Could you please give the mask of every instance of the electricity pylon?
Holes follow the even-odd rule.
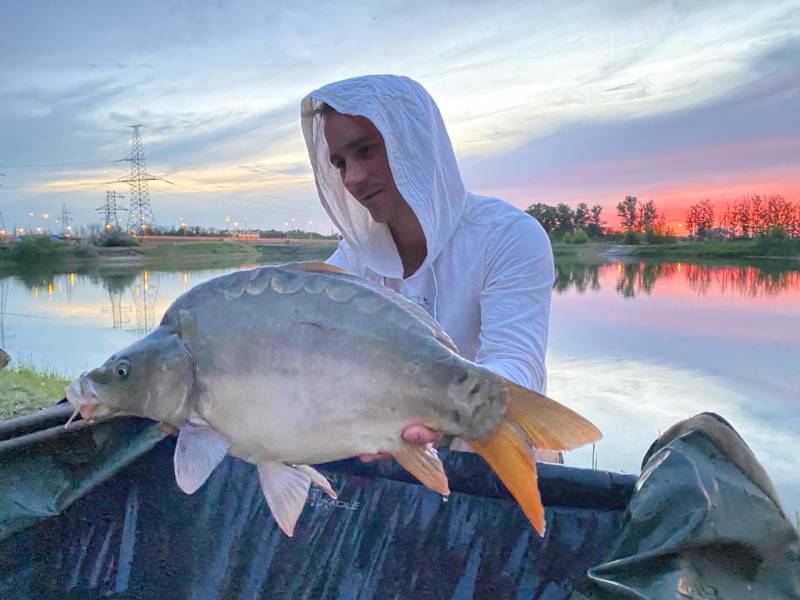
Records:
[[[104,205],[95,210],[103,214],[104,222],[104,229],[107,230],[114,228],[120,229],[120,224],[118,214],[118,212],[128,210],[123,207],[117,205],[117,199],[122,200],[124,196],[113,191],[107,191],[106,201],[105,201]]]
[[[65,203],[62,203],[61,224],[62,222],[62,235],[67,236],[72,236],[72,227],[70,221],[70,212],[68,211]]]
[[[139,124],[130,126],[133,130],[133,138],[131,144],[130,157],[121,160],[130,162],[130,176],[125,179],[120,179],[115,182],[128,183],[131,187],[127,226],[128,232],[145,233],[155,227],[155,222],[149,195],[148,181],[159,180],[167,181],[162,178],[147,174],[145,157],[139,128],[143,126]]]

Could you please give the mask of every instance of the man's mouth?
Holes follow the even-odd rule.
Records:
[[[382,191],[383,190],[378,190],[376,191],[371,193],[367,195],[362,197],[360,200],[361,203],[364,204],[368,203],[371,199]]]

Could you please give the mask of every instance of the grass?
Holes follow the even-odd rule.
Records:
[[[144,256],[162,259],[180,259],[187,256],[199,255],[258,255],[258,249],[251,244],[232,242],[184,242],[180,243],[160,243],[156,245],[133,248],[125,248],[125,250],[131,250]]]
[[[261,259],[268,262],[284,262],[314,260],[326,260],[335,250],[337,245],[336,241],[329,244],[320,243],[318,244],[280,244],[259,246],[260,256]]]
[[[677,242],[672,244],[642,245],[632,247],[630,255],[640,257],[689,258],[747,259],[758,258],[800,258],[800,239],[768,239],[727,241],[691,242]]]
[[[7,419],[34,412],[39,409],[54,405],[59,400],[64,397],[64,388],[70,381],[62,375],[50,369],[40,369],[28,364],[23,364],[15,367],[10,366],[0,372],[0,419]]]

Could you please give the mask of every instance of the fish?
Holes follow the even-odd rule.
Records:
[[[224,275],[195,286],[173,302],[156,329],[66,386],[66,397],[83,419],[91,421],[124,415],[152,418],[179,430],[174,455],[175,478],[179,488],[190,495],[200,488],[227,454],[255,464],[266,503],[280,528],[291,538],[312,484],[333,498],[337,495],[327,478],[311,465],[367,454],[387,453],[424,485],[445,497],[450,493],[446,472],[434,446],[405,443],[401,433],[409,424],[420,424],[464,441],[488,463],[509,490],[536,531],[544,536],[545,516],[538,488],[534,447],[563,451],[596,441],[602,434],[593,424],[564,405],[509,380],[463,357],[441,326],[420,307],[396,292],[322,262],[263,267]]]

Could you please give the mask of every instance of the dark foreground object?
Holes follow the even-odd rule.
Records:
[[[176,487],[172,470],[173,441],[147,420],[121,419],[64,433],[58,421],[64,417],[56,410],[0,426],[0,598],[284,599],[305,598],[448,598],[578,600],[689,598],[778,599],[800,598],[800,555],[797,534],[781,510],[769,479],[739,436],[717,416],[701,415],[671,428],[650,448],[640,477],[541,464],[540,476],[548,523],[547,536],[539,539],[499,481],[477,456],[442,452],[453,492],[448,502],[419,485],[390,460],[374,466],[346,460],[321,467],[340,496],[335,502],[314,489],[291,540],[282,534],[266,508],[253,466],[228,457],[196,494],[187,497]]]
[[[29,444],[18,443],[0,454],[0,543],[0,598],[83,598],[87,597],[252,599],[257,598],[566,598],[588,568],[602,560],[616,535],[635,477],[545,465],[540,470],[549,526],[545,539],[539,538],[510,496],[478,456],[442,453],[453,493],[447,501],[418,484],[390,460],[376,467],[349,460],[322,467],[340,498],[333,502],[314,488],[292,539],[285,536],[268,513],[253,465],[228,457],[195,495],[187,496],[176,487],[172,468],[173,438],[165,439],[157,427],[148,422],[132,419],[109,422]]]

